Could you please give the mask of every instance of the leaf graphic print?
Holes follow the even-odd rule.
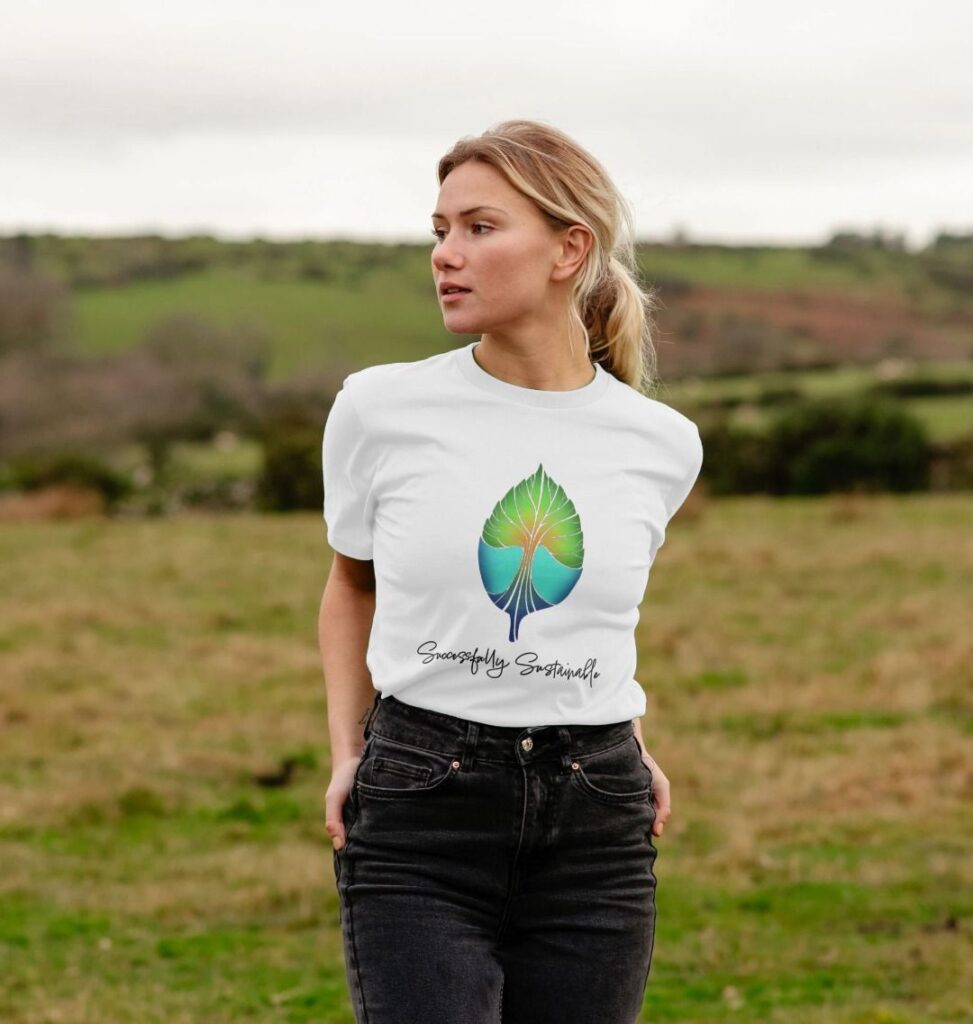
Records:
[[[584,554],[583,537],[579,516],[563,488],[551,479],[540,464],[535,472],[512,487],[497,503],[485,524],[478,544],[478,560],[482,582],[492,602],[510,616],[509,641],[517,641],[521,621],[529,614],[559,604],[568,596],[581,574]]]

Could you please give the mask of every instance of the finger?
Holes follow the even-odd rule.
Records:
[[[656,817],[653,823],[653,834],[657,835],[661,835],[670,815],[671,811],[670,805],[668,799],[661,799],[656,804]]]
[[[339,806],[327,807],[326,812],[325,827],[331,839],[335,849],[340,849],[344,846],[346,839],[346,832],[344,822],[344,801]],[[337,804],[337,796],[333,800]]]

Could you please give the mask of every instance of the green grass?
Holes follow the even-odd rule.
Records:
[[[829,397],[855,394],[869,387],[876,379],[875,367],[847,365],[834,369],[805,370],[797,372],[762,372],[750,374],[728,375],[704,379],[696,378],[667,385],[671,394],[683,401],[694,402],[716,397],[749,400],[757,398],[763,391],[779,388],[798,387],[810,397]],[[924,365],[913,375],[948,380],[973,380],[973,364],[966,362],[940,362]]]
[[[950,440],[962,435],[973,435],[973,396],[952,396],[937,398],[912,398],[903,401],[905,408],[924,424],[928,434],[933,440],[942,441]]]
[[[351,1021],[324,804],[330,769],[325,692],[315,640],[316,610],[329,565],[323,523],[317,514],[9,524],[0,529],[0,648],[5,672],[0,697],[0,1018],[5,1024],[117,1022]],[[968,619],[973,499],[964,495],[777,500],[740,498],[686,505],[656,562],[638,630],[639,678],[647,689],[646,743],[673,785],[673,814],[658,845],[658,930],[643,1020],[702,1024],[729,1021],[780,1024],[915,1024],[968,1021],[973,969],[969,746],[973,715]],[[290,787],[263,791],[249,778],[292,755],[299,763]]]
[[[913,258],[892,253],[873,252],[860,255],[858,263],[816,258],[810,249],[765,247],[725,247],[681,248],[677,246],[653,245],[643,249],[640,258],[646,277],[651,281],[654,277],[683,279],[699,286],[729,288],[758,287],[769,290],[830,288],[848,291],[866,286],[877,290],[898,291],[912,282],[918,283],[922,280]]]
[[[260,443],[249,439],[241,439],[231,448],[223,450],[213,444],[181,442],[173,443],[170,448],[168,472],[182,482],[193,480],[204,481],[216,479],[239,479],[257,475],[262,468],[263,454]]]
[[[663,400],[681,409],[693,410],[709,402],[731,400],[741,404],[730,415],[730,420],[758,430],[766,429],[777,408],[751,406],[763,393],[781,389],[796,389],[800,394],[809,398],[852,397],[868,389],[876,379],[874,367],[847,366],[836,369],[810,370],[784,374],[779,372],[678,381],[666,385]],[[973,395],[896,398],[892,400],[914,415],[923,425],[932,441],[945,441],[973,434]],[[924,365],[922,373],[936,378],[973,380],[973,363],[944,362]]]
[[[341,376],[363,366],[422,358],[463,344],[469,339],[446,332],[433,289],[429,247],[419,245],[387,251],[382,247],[307,246],[302,256],[282,248],[232,257],[228,247],[205,243],[214,265],[202,270],[110,287],[81,287],[71,293],[75,319],[68,332],[76,352],[92,356],[130,350],[171,313],[190,313],[216,327],[256,329],[267,337],[270,355],[269,378],[278,382],[318,373]],[[877,251],[860,253],[850,260],[822,259],[809,249],[761,247],[685,247],[645,244],[639,251],[645,282],[658,282],[664,296],[663,334],[655,340],[692,345],[677,322],[681,301],[677,282],[714,290],[707,300],[710,315],[719,315],[725,296],[754,290],[762,295],[753,315],[771,325],[778,292],[803,294],[809,312],[823,312],[835,298],[862,297],[877,310],[887,301],[899,304],[906,296],[911,327],[921,323],[935,334],[968,335],[968,304],[958,292],[944,293],[925,278],[920,259],[912,255]],[[872,368],[851,366],[841,369],[660,382],[659,398],[691,412],[697,403],[731,396],[746,402],[768,388],[796,388],[808,396],[852,394],[874,380]],[[934,440],[949,440],[973,431],[973,400],[966,396],[906,400]],[[923,372],[969,377],[972,372],[969,361],[924,366]],[[762,429],[770,411],[744,408],[733,415],[737,421]],[[318,280],[301,276],[301,261],[307,258],[333,276]],[[793,337],[778,327],[768,328],[781,346],[793,345]],[[52,252],[68,244],[53,242]]]
[[[410,276],[381,269],[364,276],[358,287],[296,279],[263,278],[252,270],[216,268],[163,281],[146,281],[118,288],[79,289],[76,293],[76,350],[90,355],[127,350],[140,342],[148,331],[169,314],[183,310],[224,329],[240,323],[264,331],[272,344],[271,380],[283,380],[301,371],[347,365],[348,372],[370,363],[418,359],[453,346],[457,340],[443,329],[430,273],[423,289]]]

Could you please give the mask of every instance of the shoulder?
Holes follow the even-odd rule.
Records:
[[[648,406],[650,412],[662,422],[667,430],[680,437],[687,438],[698,437],[698,426],[690,417],[675,408],[660,400],[639,395]]]
[[[361,413],[387,408],[390,404],[409,403],[420,397],[424,391],[441,387],[442,374],[446,372],[448,361],[454,353],[450,350],[417,360],[375,364],[349,374],[344,378],[342,389],[350,395],[356,407]]]
[[[624,415],[644,430],[655,443],[663,442],[682,453],[692,461],[702,449],[698,425],[693,419],[662,400],[650,397],[622,382],[616,380],[617,388],[616,404],[622,409]]]
[[[701,462],[703,449],[698,424],[687,415],[661,401],[653,399],[646,399],[656,407],[655,411],[663,419],[672,442],[690,465],[697,465]]]
[[[640,424],[640,449],[647,464],[651,465],[662,488],[667,519],[671,519],[679,509],[694,486],[703,465],[704,452],[698,425],[690,417],[659,399],[651,398],[629,387],[631,393],[629,415]]]

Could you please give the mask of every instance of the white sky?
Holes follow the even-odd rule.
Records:
[[[923,244],[936,229],[973,231],[973,4],[959,0],[929,0],[922,4],[872,0],[799,4],[768,0],[601,0],[496,0],[479,5],[373,0],[368,3],[166,0],[165,4],[54,0],[28,6],[7,1],[0,9],[0,230],[180,234],[198,230],[229,238],[333,237],[429,241],[438,159],[455,141],[509,117],[541,118],[569,133],[604,163],[634,208],[640,238],[665,238],[678,226],[699,240],[817,242],[836,228],[903,230],[911,244]]]

